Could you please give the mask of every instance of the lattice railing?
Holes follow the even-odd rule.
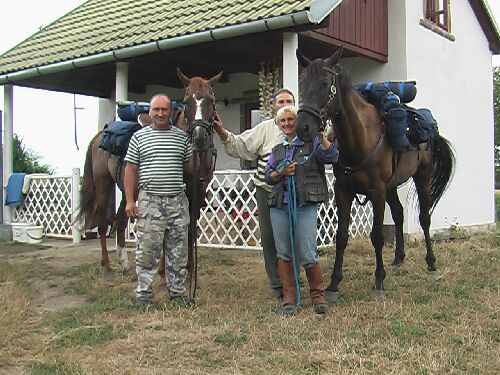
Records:
[[[242,248],[251,248],[260,249],[260,236],[252,176],[255,171],[216,171],[210,186],[207,201],[207,207],[202,211],[198,225],[198,240],[200,245],[211,247]],[[329,186],[330,195],[329,202],[318,207],[318,243],[320,247],[331,245],[334,241],[337,225],[337,209],[334,203],[333,187],[334,179],[332,171],[327,171],[327,182]],[[372,219],[372,207],[370,201],[366,206],[361,206],[355,201],[352,206],[349,232],[352,237],[362,234],[366,235],[371,231]]]
[[[43,227],[46,236],[57,237],[72,237],[72,224],[71,226],[73,208],[72,195],[72,177],[62,177],[43,175],[44,176],[31,175],[30,189],[24,201],[23,205],[14,209],[13,218],[13,222],[21,222],[32,223]]]
[[[223,248],[260,249],[260,235],[252,175],[254,171],[224,170],[215,172],[207,193],[207,206],[202,210],[198,225],[198,243],[203,246]],[[75,205],[72,195],[74,195],[72,177],[32,176],[30,190],[22,206],[14,210],[14,222],[29,222],[43,226],[47,236],[68,238],[72,238],[72,213]],[[329,203],[318,206],[318,243],[320,247],[330,245],[334,242],[335,235],[337,228],[337,209],[334,203],[333,188],[334,178],[331,171],[327,171],[327,178],[330,194]],[[362,207],[354,201],[351,212],[350,236],[366,235],[370,232],[372,223],[372,209],[371,202]],[[133,225],[129,225],[127,238],[133,241],[134,235]]]

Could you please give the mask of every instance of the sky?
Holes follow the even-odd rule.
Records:
[[[98,127],[98,99],[90,97],[76,95],[76,118],[74,114],[74,95],[68,94],[38,90],[14,86],[14,132],[22,138],[23,144],[41,157],[41,161],[54,167],[57,175],[70,176],[73,168],[80,168],[82,175],[86,149],[92,137],[96,134]],[[0,54],[4,53],[39,30],[41,26],[46,26],[71,10],[85,2],[85,0],[28,0],[22,1],[5,0],[2,7],[2,18],[0,22]],[[500,0],[487,0],[498,25],[500,25]],[[0,110],[4,109],[3,89],[0,89]],[[500,56],[493,56],[493,66],[500,66]],[[76,122],[76,142],[75,139],[75,120]]]

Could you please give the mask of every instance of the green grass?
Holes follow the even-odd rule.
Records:
[[[51,347],[54,349],[59,349],[76,348],[84,346],[92,347],[110,341],[123,337],[125,333],[131,330],[132,326],[122,325],[117,325],[105,324],[103,325],[94,325],[92,326],[80,325],[71,329],[65,329],[60,331],[51,341]]]
[[[56,360],[52,363],[34,362],[29,366],[29,368],[31,375],[81,375],[85,374],[85,373],[78,364],[72,364],[68,363],[63,360]]]

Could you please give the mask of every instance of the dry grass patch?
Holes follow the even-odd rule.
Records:
[[[494,374],[499,367],[500,335],[500,261],[499,233],[473,236],[467,241],[436,243],[435,250],[440,277],[430,277],[426,271],[424,246],[420,243],[408,244],[405,264],[398,268],[389,267],[393,257],[392,249],[384,248],[384,259],[387,271],[385,299],[377,301],[372,291],[375,263],[371,244],[366,239],[351,242],[346,252],[340,300],[324,317],[312,313],[307,287],[302,288],[302,308],[297,316],[285,317],[273,312],[279,303],[264,298],[267,288],[261,255],[256,252],[200,250],[199,270],[200,274],[196,306],[190,308],[171,303],[158,289],[159,278],[155,283],[155,296],[152,304],[145,312],[133,308],[134,281],[117,276],[113,282],[103,281],[98,263],[64,270],[70,280],[65,287],[65,292],[85,297],[88,303],[84,306],[45,314],[32,334],[38,337],[40,344],[20,353],[13,366],[22,364],[33,373],[111,374],[332,374],[376,374],[383,373],[406,374]],[[325,281],[329,278],[333,261],[332,250],[321,257]]]

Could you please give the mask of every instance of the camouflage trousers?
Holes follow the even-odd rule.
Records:
[[[189,221],[189,203],[184,192],[176,196],[155,196],[140,190],[138,198],[138,218],[136,224],[136,271],[138,278],[138,284],[136,290],[136,299],[145,301],[149,301],[153,296],[152,284],[158,269],[162,248],[165,248],[165,271],[167,282],[167,287],[171,298],[186,295],[186,289],[184,285],[187,273],[186,267],[188,258],[187,241],[187,233]]]

